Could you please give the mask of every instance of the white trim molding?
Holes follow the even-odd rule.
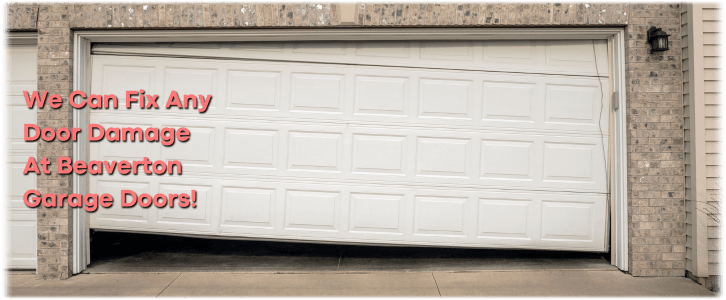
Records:
[[[218,30],[203,29],[181,30],[101,30],[75,31],[74,36],[73,87],[88,92],[90,73],[90,44],[96,42],[113,43],[132,42],[136,43],[153,42],[207,42],[244,41],[307,41],[406,40],[523,40],[608,39],[613,46],[612,65],[612,78],[617,105],[612,106],[621,108],[614,111],[614,131],[612,137],[615,157],[611,161],[615,173],[614,180],[615,190],[611,191],[611,198],[614,203],[615,222],[610,244],[614,253],[614,264],[623,271],[628,271],[627,163],[625,97],[625,30],[621,27],[585,27],[581,28],[382,28],[299,29],[240,29]],[[89,223],[85,211],[77,210],[78,225],[74,222],[73,232],[74,248],[88,253],[88,239],[84,239],[89,230]],[[74,160],[88,160],[89,154],[87,143],[74,148]],[[74,112],[74,126],[82,128],[88,121],[88,113],[81,110]],[[88,181],[81,176],[75,176],[74,187],[79,192],[88,191]],[[91,260],[74,262],[74,274],[82,271]]]
[[[7,37],[6,41],[7,45],[37,45],[38,33],[34,31],[30,32],[7,32]]]
[[[81,208],[73,209],[72,220],[72,267],[72,273],[77,274],[84,270],[90,262],[90,239],[89,222],[90,216],[86,211]],[[91,60],[90,59],[90,52],[91,40],[76,37],[74,41],[73,63],[73,90],[90,91],[90,76],[84,76],[90,73]],[[74,144],[73,151],[73,160],[76,161],[82,158],[85,162],[90,155],[89,143],[86,135],[80,135],[78,141]],[[88,193],[89,189],[89,180],[88,175],[79,175],[73,172],[73,193],[82,194]],[[90,121],[88,108],[73,110],[73,128],[85,128]]]

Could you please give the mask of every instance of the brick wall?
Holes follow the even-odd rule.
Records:
[[[72,37],[69,20],[68,6],[40,6],[37,23],[38,37],[38,90],[47,90],[49,94],[58,94],[66,100],[71,93],[72,67],[71,43]],[[67,209],[38,209],[38,231],[39,235],[38,272],[38,278],[66,278],[70,276],[72,236],[70,230],[71,210]],[[73,127],[71,105],[64,105],[59,109],[52,109],[48,107],[38,110],[37,118],[39,125],[57,128],[62,127]],[[37,183],[40,192],[71,193],[73,181],[71,175],[60,175],[55,174],[48,176],[39,176]],[[38,145],[38,157],[47,157],[53,162],[57,161],[58,156],[72,156],[73,143],[49,142],[40,141]],[[41,240],[46,236],[48,240]]]
[[[630,273],[636,276],[685,276],[685,229],[684,182],[685,178],[684,159],[680,21],[680,6],[676,4],[631,4],[626,48],[628,59],[626,68],[628,109],[627,113],[628,143],[628,190],[630,222],[629,227],[630,242],[629,247]],[[669,51],[649,55],[650,46],[646,43],[647,31],[652,26],[658,26],[671,35]]]
[[[683,121],[679,21],[679,4],[573,4],[551,3],[518,4],[357,4],[357,24],[344,27],[485,27],[510,26],[544,27],[611,26],[627,26],[627,107],[628,123],[630,272],[636,276],[684,276],[684,210]],[[340,6],[335,4],[149,4],[87,4],[11,5],[8,9],[7,27],[13,30],[37,29],[39,33],[39,88],[67,96],[71,86],[71,29],[170,28],[250,28],[341,27],[338,15]],[[68,277],[69,255],[68,210],[39,210],[39,229],[46,231],[39,236],[39,268],[39,278]],[[661,26],[671,34],[671,51],[653,55],[648,54],[645,33],[651,25]],[[38,121],[47,126],[71,126],[72,114],[66,109],[38,112]],[[37,185],[46,191],[69,192],[72,188],[71,177],[53,176],[39,176]],[[73,144],[48,143],[39,146],[39,156],[70,155]],[[37,26],[32,22],[37,17]]]

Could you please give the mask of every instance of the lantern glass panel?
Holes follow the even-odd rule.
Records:
[[[666,49],[667,47],[667,39],[668,38],[660,36],[662,37],[657,37],[657,48],[660,49]]]

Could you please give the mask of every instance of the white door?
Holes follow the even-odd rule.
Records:
[[[121,188],[149,194],[199,191],[196,209],[121,208],[118,204],[91,214],[91,227],[96,229],[349,243],[518,248],[606,251],[606,178],[604,149],[608,146],[608,73],[605,41],[538,41],[378,42],[167,44],[136,46],[98,45],[93,50],[92,93],[117,95],[124,104],[125,91],[144,89],[147,94],[159,94],[162,106],[172,90],[181,94],[214,95],[207,113],[175,109],[143,110],[139,108],[91,111],[91,122],[108,127],[187,127],[191,132],[190,141],[165,148],[157,143],[91,143],[91,160],[177,160],[183,163],[183,176],[134,175],[91,176],[91,192],[112,194],[119,202]]]
[[[9,268],[18,269],[36,269],[36,251],[37,247],[36,228],[36,210],[26,207],[22,199],[25,192],[36,187],[36,174],[23,175],[23,170],[29,157],[36,157],[36,144],[25,142],[23,138],[23,124],[36,124],[36,110],[28,108],[24,100],[23,91],[31,92],[37,90],[37,45],[8,45],[6,65],[7,109],[8,117],[4,118],[7,130],[7,153],[9,168],[5,170],[9,173],[9,184],[6,193],[7,213],[9,213],[9,229],[7,253]]]

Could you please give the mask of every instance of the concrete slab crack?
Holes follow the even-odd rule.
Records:
[[[431,273],[438,291],[440,298],[441,296],[440,290],[439,288],[434,275],[435,274]]]
[[[177,277],[173,280],[158,294],[157,295],[155,298],[158,297],[162,293],[181,276],[181,272],[180,272]]]

